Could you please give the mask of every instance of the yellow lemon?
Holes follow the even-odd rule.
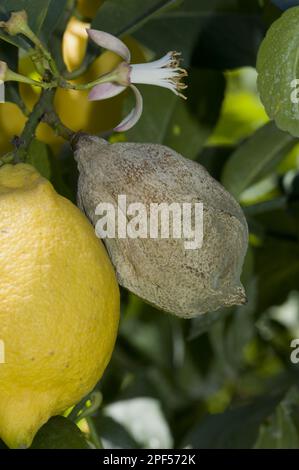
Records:
[[[74,17],[71,17],[67,25],[66,29],[64,33],[62,46],[63,58],[66,65],[69,71],[72,71],[80,66],[85,55],[87,45],[88,37],[86,31],[86,29],[90,27],[90,23],[83,22]]]
[[[97,238],[91,225],[77,207],[56,193],[51,184],[26,163],[16,165],[4,165],[0,170],[0,206],[1,210],[0,233],[1,252],[0,263],[0,339],[2,350],[0,369],[0,436],[8,446],[15,448],[29,447],[38,429],[53,415],[59,414],[78,401],[93,388],[102,375],[108,363],[114,346],[119,318],[119,290],[114,271],[103,245]]]

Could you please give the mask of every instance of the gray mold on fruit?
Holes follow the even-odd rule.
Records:
[[[115,267],[120,284],[149,303],[161,309],[185,318],[190,318],[209,311],[213,311],[221,307],[242,304],[246,302],[244,289],[240,282],[240,276],[248,242],[248,232],[246,220],[240,207],[231,195],[199,164],[183,157],[171,149],[164,146],[154,144],[122,143],[109,144],[105,140],[82,135],[75,144],[75,155],[79,170],[78,203],[95,226],[98,218],[95,213],[96,206],[103,201],[117,204],[119,194],[127,195],[127,204],[140,202],[149,207],[149,203],[196,202],[203,202],[203,243],[200,249],[185,250],[184,239],[131,239],[105,239],[104,242]]]

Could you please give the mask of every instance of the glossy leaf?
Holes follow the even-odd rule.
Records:
[[[42,0],[44,1],[36,0],[3,0],[0,9],[0,13],[7,19],[12,11],[26,10],[30,26],[35,33],[38,34],[42,33],[44,38],[48,39],[63,12],[67,2],[67,0]]]
[[[66,418],[61,416],[57,416],[50,419],[39,431],[35,437],[31,447],[33,449],[88,449],[90,447],[85,439],[83,434],[75,424]]]
[[[93,420],[96,429],[98,434],[105,442],[105,448],[112,448],[131,449],[138,448],[138,444],[131,435],[121,424],[116,421],[111,417],[102,415]]]
[[[31,28],[38,34],[44,21],[50,4],[52,0],[46,0],[42,2],[39,0],[4,0],[2,3],[1,10],[9,17],[10,12],[23,10],[27,10],[26,11],[28,15],[28,20]]]
[[[122,36],[130,33],[142,25],[151,18],[165,9],[173,6],[179,2],[176,0],[141,0],[132,0],[129,2],[123,2],[123,0],[110,0],[105,2],[99,10],[92,22],[92,28],[102,30],[110,33],[116,36]]]
[[[232,312],[232,309],[223,309],[213,312],[207,313],[196,318],[192,320],[192,325],[190,334],[189,339],[192,340],[205,333],[208,332],[215,323],[227,316]]]
[[[263,246],[256,248],[256,258],[257,268],[259,275],[258,283],[259,291],[259,310],[263,311],[272,305],[279,305],[285,300],[287,295],[290,291],[298,289],[299,269],[299,244],[295,242],[289,242],[282,239],[273,239],[267,238]]]
[[[297,0],[271,0],[273,4],[277,6],[279,8],[283,10],[294,7],[299,5],[299,1]]]
[[[263,422],[273,411],[280,400],[280,396],[268,397],[265,399],[260,399],[248,405],[240,406],[230,409],[221,414],[217,414],[208,416],[188,434],[183,443],[184,446],[191,446],[197,449],[238,449],[251,448],[255,442],[259,431],[259,427]]]
[[[238,147],[228,160],[223,171],[222,181],[224,185],[237,199],[243,191],[258,180],[264,176],[279,163],[296,142],[294,138],[288,134],[277,129],[275,123],[269,122],[255,133],[255,134]]]
[[[299,6],[288,10],[276,21],[271,26],[260,48],[257,61],[258,81],[258,87],[261,99],[270,118],[275,120],[277,126],[281,129],[289,132],[295,136],[299,137],[299,110],[298,89],[299,67],[298,47],[299,35]]]
[[[258,449],[299,449],[299,435],[292,419],[287,410],[283,405],[279,405],[273,415],[269,419],[268,423],[261,428],[258,440],[254,447]]]
[[[180,2],[177,8],[166,11],[153,18],[136,33],[136,38],[157,55],[162,55],[168,50],[177,50],[182,52],[186,64],[192,63],[206,67],[214,66],[219,69],[225,63],[225,67],[232,66],[236,67],[238,63],[243,65],[253,64],[255,60],[255,52],[258,44],[261,39],[261,19],[258,15],[261,10],[256,0],[248,2],[233,0],[185,0]],[[226,48],[219,46],[229,42],[232,46]],[[220,57],[223,64],[216,64]]]
[[[43,36],[47,41],[51,39],[51,35],[57,26],[61,18],[64,13],[64,10],[67,4],[67,0],[50,0],[46,15],[43,22],[41,31]]]

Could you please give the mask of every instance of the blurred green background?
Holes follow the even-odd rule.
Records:
[[[267,0],[117,0],[72,2],[51,0],[48,4],[43,40],[49,41],[54,55],[66,64],[70,72],[84,63],[86,71],[78,80],[86,81],[114,67],[118,59],[111,53],[103,53],[98,59],[93,48],[87,45],[84,29],[87,25],[121,36],[131,48],[134,62],[150,60],[172,50],[181,51],[189,75],[186,103],[162,88],[140,86],[144,99],[144,113],[139,123],[129,133],[109,136],[111,141],[155,142],[168,145],[184,155],[199,162],[234,195],[243,207],[250,230],[250,244],[242,276],[249,300],[247,305],[213,312],[188,321],[160,312],[123,290],[120,331],[112,360],[96,390],[64,417],[53,418],[40,430],[33,444],[34,448],[86,448],[103,446],[107,448],[299,448],[299,365],[291,362],[291,341],[299,337],[299,146],[296,139],[277,129],[274,123],[269,121],[257,94],[255,65],[258,48],[269,26],[282,12]],[[98,134],[109,130],[133,104],[129,93],[101,103],[88,103],[84,92],[57,91],[55,104],[62,121],[74,130],[83,130]],[[77,170],[69,147],[43,123],[31,148],[31,160],[45,176],[49,177],[58,191],[72,200],[76,199]],[[38,98],[38,90],[27,86],[9,88],[8,103],[0,107],[0,149],[2,154],[9,150],[13,136],[20,133],[26,119],[24,113]],[[35,72],[26,54],[18,54],[16,48],[0,42],[0,59],[7,58],[24,73],[34,76]],[[72,3],[72,16],[63,16]]]

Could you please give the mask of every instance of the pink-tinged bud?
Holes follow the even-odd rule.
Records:
[[[110,82],[106,83],[104,83],[94,86],[88,96],[89,100],[92,101],[107,99],[116,96],[124,91],[126,87]]]
[[[113,52],[123,58],[126,62],[130,62],[131,58],[130,52],[128,48],[121,40],[114,36],[109,33],[97,30],[91,29],[86,29],[87,33],[90,38],[98,45],[103,48]]]
[[[119,132],[127,131],[137,123],[141,116],[143,108],[143,101],[140,93],[134,84],[145,84],[154,85],[166,88],[182,98],[186,99],[182,92],[187,86],[182,79],[187,76],[187,71],[180,67],[180,53],[174,51],[170,51],[160,59],[149,63],[135,64],[130,64],[130,52],[126,45],[118,38],[108,33],[88,28],[87,32],[90,38],[98,45],[106,49],[114,52],[124,59],[113,71],[99,78],[96,82],[92,90],[89,95],[89,100],[103,100],[115,96],[124,91],[126,87],[130,87],[135,94],[136,104],[134,108],[124,120],[113,130]]]

